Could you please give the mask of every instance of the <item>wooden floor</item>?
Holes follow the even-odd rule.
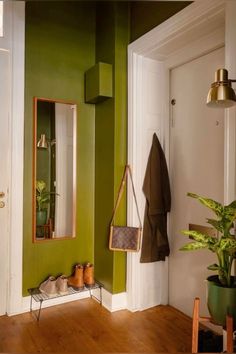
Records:
[[[38,323],[32,314],[28,313],[11,317],[4,316],[0,317],[0,352],[75,352],[81,353],[142,352],[191,352],[191,329],[192,321],[186,316],[169,306],[160,306],[140,312],[132,313],[126,310],[119,311],[111,313],[98,304],[95,300],[89,299],[85,299],[47,308],[42,310],[40,321]]]

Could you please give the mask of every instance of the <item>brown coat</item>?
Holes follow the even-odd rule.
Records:
[[[167,214],[170,210],[171,204],[171,197],[169,179],[167,166],[165,156],[156,134],[154,134],[151,150],[149,156],[143,185],[143,189],[146,199],[146,203],[144,219],[143,239],[142,240],[141,257],[140,262],[143,263],[165,260],[165,258],[170,253],[167,232]]]

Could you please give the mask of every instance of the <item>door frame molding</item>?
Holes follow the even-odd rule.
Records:
[[[11,1],[9,2],[4,2],[4,9],[7,13],[7,23],[6,24],[8,32],[3,42],[4,48],[10,52],[11,69],[10,88],[11,92],[10,96],[9,131],[10,137],[9,146],[10,150],[9,155],[9,170],[10,174],[9,181],[9,226],[8,259],[8,283],[7,306],[6,310],[7,314],[18,313],[22,306],[22,270],[23,266],[22,262],[23,244],[23,178],[24,156],[24,74],[25,32],[25,1]]]
[[[164,63],[162,71],[162,79],[159,84],[166,93],[166,99],[163,105],[162,120],[162,134],[161,139],[168,164],[169,162],[169,73],[171,69],[221,47],[225,46],[226,66],[230,73],[230,77],[236,77],[236,67],[235,63],[236,49],[232,39],[235,34],[233,19],[236,13],[236,6],[231,1],[219,0],[210,0],[206,2],[194,2],[172,17],[149,32],[128,46],[128,163],[132,166],[134,182],[137,187],[137,198],[139,202],[143,197],[140,178],[141,163],[138,155],[141,130],[139,128],[145,118],[141,115],[142,109],[142,99],[140,87],[142,87],[142,57],[148,57]],[[235,108],[225,110],[225,156],[224,179],[224,197],[226,203],[235,198],[235,145],[236,141]],[[129,310],[135,311],[140,309],[139,289],[140,285],[139,277],[140,271],[139,254],[128,254],[127,261],[127,306]],[[127,218],[130,225],[135,224],[136,218],[134,204],[131,190],[128,190],[128,197]],[[163,295],[161,304],[166,301]],[[199,34],[202,34],[199,41]],[[214,77],[214,71],[211,76]]]

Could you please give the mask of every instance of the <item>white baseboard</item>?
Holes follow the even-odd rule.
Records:
[[[120,310],[127,309],[127,293],[125,292],[116,294],[112,294],[106,290],[104,289],[102,289],[102,304],[105,308],[111,312],[112,312]]]
[[[118,311],[118,310],[127,309],[127,296],[126,292],[121,293],[117,294],[112,294],[106,290],[102,288],[102,304],[105,308],[111,312]],[[45,308],[66,303],[73,301],[89,298],[90,296],[89,292],[85,291],[80,293],[51,299],[44,301],[42,305],[42,309]],[[30,304],[31,296],[23,297],[22,296],[21,307],[15,311],[7,314],[9,316],[17,315],[18,314],[25,313],[30,311]],[[95,289],[91,291],[94,299],[100,300],[100,289]],[[40,303],[32,300],[32,310],[38,310]]]
[[[43,300],[42,309],[45,308],[49,307],[66,303],[77,300],[88,298],[90,297],[89,292],[85,291],[87,292],[83,292],[66,296],[63,296],[56,298],[51,299],[44,301]],[[29,312],[30,310],[30,302],[31,298],[32,297],[28,296],[26,297],[22,297],[21,306],[22,307],[18,309],[14,312],[8,313],[8,316],[11,316],[23,313]],[[33,300],[32,301],[32,309],[34,310],[38,310],[40,305],[40,303]]]

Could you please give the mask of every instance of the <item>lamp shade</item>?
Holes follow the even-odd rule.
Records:
[[[234,91],[232,87],[231,86],[231,80],[228,79],[228,73],[226,69],[220,69],[216,71],[215,76],[215,82],[213,83],[212,84],[207,97],[207,106],[215,108],[227,108],[232,106],[236,104],[236,96]]]
[[[48,142],[47,142],[45,134],[41,134],[41,136],[38,142],[37,141],[37,146],[38,148],[42,148],[47,149],[48,147]]]

